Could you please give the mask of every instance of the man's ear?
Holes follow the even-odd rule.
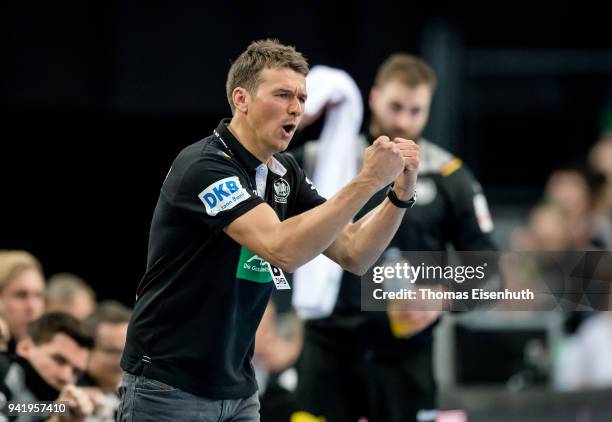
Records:
[[[239,111],[246,114],[247,113],[249,104],[251,99],[250,95],[246,89],[241,87],[235,87],[232,93],[232,100],[236,111]]]
[[[18,342],[16,346],[16,351],[17,355],[23,358],[27,359],[33,346],[34,345],[31,336],[27,336],[18,341]]]

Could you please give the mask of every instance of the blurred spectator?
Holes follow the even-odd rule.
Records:
[[[94,337],[94,345],[86,372],[78,381],[79,386],[91,388],[91,392],[96,392],[96,400],[99,407],[95,417],[88,418],[88,421],[98,421],[115,420],[115,413],[119,404],[119,398],[117,394],[117,389],[120,383],[123,372],[120,366],[120,360],[125,345],[128,323],[132,312],[123,305],[114,301],[102,301],[94,312],[85,322],[87,329]]]
[[[259,387],[261,407],[260,411],[262,420],[273,422],[288,421],[292,413],[296,410],[295,403],[292,393],[295,389],[296,377],[296,372],[294,368],[285,371],[295,363],[301,351],[303,334],[301,323],[293,313],[286,313],[281,317],[277,316],[276,308],[273,302],[269,302],[256,334],[253,363]]]
[[[589,154],[589,162],[593,169],[603,174],[609,182],[612,178],[612,132],[607,132],[601,136],[601,137],[592,148]]]
[[[575,335],[567,339],[561,350],[556,369],[556,387],[561,390],[574,390],[594,388],[608,388],[612,387],[612,340],[612,312],[601,312],[584,322],[579,328]]]
[[[566,215],[568,225],[571,235],[571,245],[573,250],[590,250],[596,248],[593,242],[595,237],[594,228],[594,215],[595,205],[604,180],[600,176],[584,166],[577,166],[556,170],[548,179],[545,195],[547,199],[560,207]]]
[[[82,420],[82,415],[93,412],[93,402],[83,391],[74,386],[78,375],[85,370],[93,340],[86,332],[79,321],[68,315],[60,313],[52,313],[44,315],[29,325],[28,335],[19,339],[16,351],[17,355],[13,357],[6,355],[0,356],[0,389],[10,401],[67,401],[72,409],[73,418],[54,419],[58,420]],[[22,420],[40,420],[33,417],[27,417]]]
[[[40,262],[28,252],[16,250],[5,250],[0,252],[0,300],[4,306],[6,318],[12,338],[9,344],[9,351],[13,353],[17,341],[27,335],[28,324],[42,315],[44,311],[44,303],[45,281]]]
[[[556,387],[561,390],[574,390],[612,387],[612,361],[609,357],[612,353],[612,312],[601,312],[592,316],[578,326],[575,334],[567,338],[562,345],[556,365]],[[595,174],[590,185],[591,198],[590,233],[591,237],[597,245],[606,250],[612,249],[612,133],[608,132],[603,135],[592,148],[589,155],[590,174]],[[581,184],[584,192],[584,186],[589,180],[588,171]],[[597,179],[597,174],[603,175],[603,180]]]
[[[291,366],[297,359],[301,350],[302,342],[301,328],[286,329],[287,333],[281,333],[282,328],[278,324],[275,307],[271,301],[264,314],[262,321],[256,335],[256,341],[254,357],[258,365],[262,365],[270,372],[277,373]]]
[[[543,204],[535,207],[530,213],[529,219],[526,227],[522,227],[515,230],[512,235],[511,242],[511,249],[521,251],[565,251],[571,249],[572,241],[572,234],[569,229],[569,220],[564,211],[558,206],[554,204]]]
[[[4,353],[8,352],[9,344],[11,339],[11,335],[5,312],[4,305],[0,301],[0,353]]]
[[[612,132],[607,132],[600,138],[590,151],[589,158],[589,163],[593,170],[602,174],[605,179],[604,185],[597,199],[595,206],[595,231],[597,240],[601,243],[603,249],[608,250],[612,250]]]
[[[601,249],[603,246],[596,228],[596,205],[600,197],[604,180],[601,175],[584,166],[576,166],[562,168],[552,173],[547,182],[544,198],[544,203],[537,206],[531,211],[526,227],[517,228],[512,234],[511,247],[515,250],[548,251],[588,250]]]
[[[80,320],[84,320],[94,311],[96,304],[96,295],[92,288],[81,278],[73,274],[67,273],[59,273],[49,278],[46,295],[46,312],[63,312],[73,316]]]

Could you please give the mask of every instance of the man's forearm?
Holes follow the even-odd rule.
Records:
[[[345,187],[323,204],[301,214],[281,222],[272,208],[261,204],[229,224],[223,229],[233,240],[249,249],[272,264],[290,272],[322,253],[333,249],[335,262],[344,262],[347,248],[336,248],[337,244],[346,242],[334,242],[342,234],[343,240],[351,225],[351,220],[377,190],[388,184],[405,169],[410,158],[410,150],[403,151],[397,142],[391,142],[385,137],[380,137],[365,151],[362,171]],[[386,217],[387,213],[392,216],[394,212],[387,210],[382,218]],[[411,172],[417,171],[413,164]]]
[[[403,219],[406,209],[398,208],[386,198],[381,204],[357,221],[353,227],[347,241],[347,246],[350,262],[354,263],[350,270],[358,274],[363,274],[373,265],[390,243]]]
[[[358,176],[339,192],[323,204],[299,215],[283,221],[277,228],[276,245],[275,250],[282,256],[282,260],[285,266],[293,270],[314,258],[330,246],[356,214],[376,191],[376,186],[370,180]]]

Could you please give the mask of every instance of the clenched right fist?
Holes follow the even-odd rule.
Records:
[[[365,150],[362,170],[361,174],[371,180],[372,182],[379,190],[391,183],[405,168],[405,163],[399,146],[395,143],[390,141],[387,136],[381,136],[376,139],[372,145]]]

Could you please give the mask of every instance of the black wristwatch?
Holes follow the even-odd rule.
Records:
[[[386,194],[389,199],[394,206],[401,208],[411,208],[415,205],[417,198],[417,193],[415,189],[412,197],[407,201],[403,201],[398,198],[396,194],[393,190],[393,184],[389,186]]]

